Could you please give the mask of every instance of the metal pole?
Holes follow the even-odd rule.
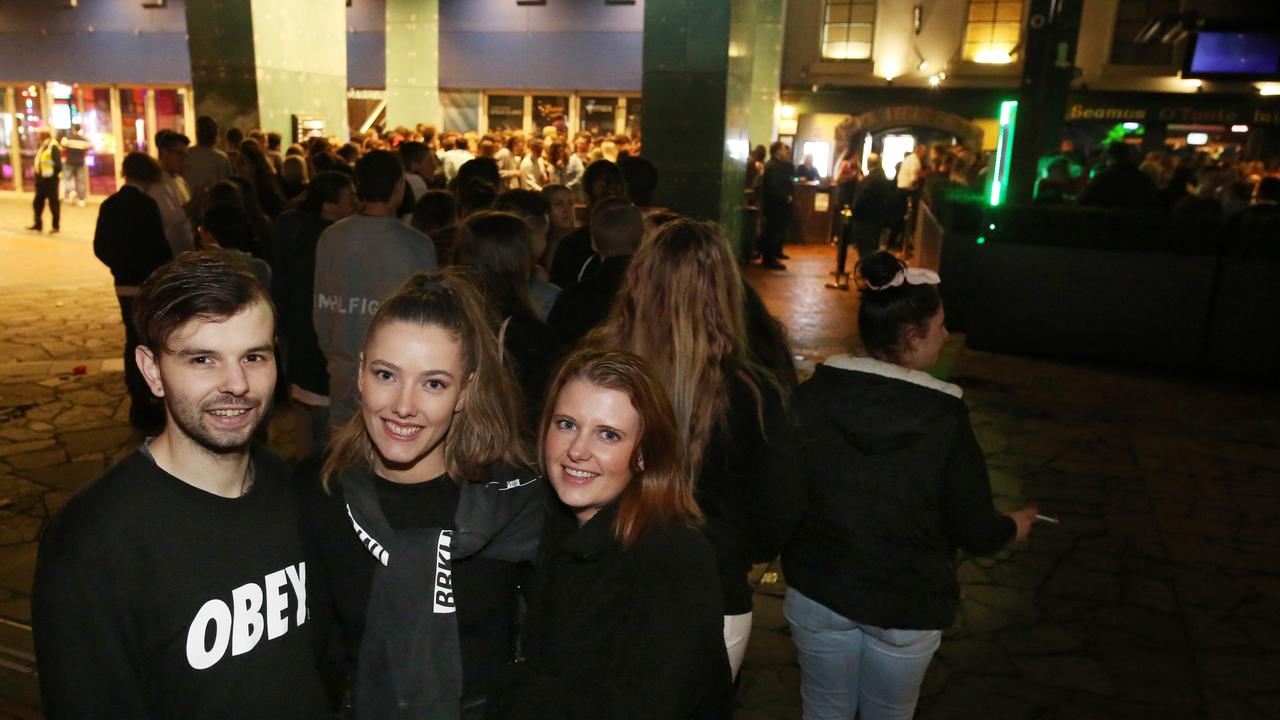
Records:
[[[4,101],[5,111],[10,119],[9,132],[9,151],[14,174],[13,178],[14,184],[13,189],[20,192],[22,188],[22,155],[18,130],[18,124],[16,120],[15,90],[12,86],[4,88]]]
[[[119,97],[119,87],[113,84],[109,89],[111,120],[113,132],[115,162],[113,167],[116,189],[122,188],[122,164],[125,153],[123,141],[122,122],[122,116]]]

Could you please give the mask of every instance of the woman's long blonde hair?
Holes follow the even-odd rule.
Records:
[[[382,326],[395,322],[442,328],[460,343],[464,370],[465,409],[455,416],[445,438],[445,470],[455,482],[487,482],[487,469],[498,462],[515,467],[530,467],[531,455],[518,430],[521,414],[520,390],[501,361],[501,351],[481,296],[463,269],[447,268],[436,273],[417,273],[378,309],[366,333],[365,348]],[[361,413],[355,414],[333,437],[322,473],[323,486],[330,490],[335,477],[351,468],[372,463],[375,450]]]
[[[728,244],[716,224],[683,219],[664,224],[653,239],[633,256],[607,322],[587,338],[587,347],[625,349],[642,357],[667,384],[680,433],[688,445],[687,460],[690,476],[696,478],[701,468],[702,456],[718,426],[726,423],[730,374],[736,375],[750,387],[757,397],[757,415],[762,427],[759,379],[770,376],[750,358],[746,339],[743,280]]]

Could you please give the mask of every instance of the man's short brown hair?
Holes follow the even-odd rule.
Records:
[[[185,253],[154,271],[143,284],[133,306],[132,321],[142,344],[157,353],[167,348],[167,341],[174,331],[193,318],[209,321],[225,320],[257,302],[264,302],[275,313],[268,291],[256,278],[247,266],[222,252],[206,251]]]

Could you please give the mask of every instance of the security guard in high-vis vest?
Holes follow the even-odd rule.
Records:
[[[34,224],[27,229],[40,231],[44,228],[42,218],[45,201],[49,203],[52,219],[51,233],[59,232],[60,222],[59,178],[62,170],[61,149],[54,139],[51,130],[46,127],[38,130],[39,146],[34,156],[33,173],[35,184],[35,197],[33,201]]]

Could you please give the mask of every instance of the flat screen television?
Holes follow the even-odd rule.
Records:
[[[1271,80],[1280,78],[1280,31],[1232,30],[1203,30],[1192,35],[1188,45],[1185,63],[1181,75],[1185,78]]]

